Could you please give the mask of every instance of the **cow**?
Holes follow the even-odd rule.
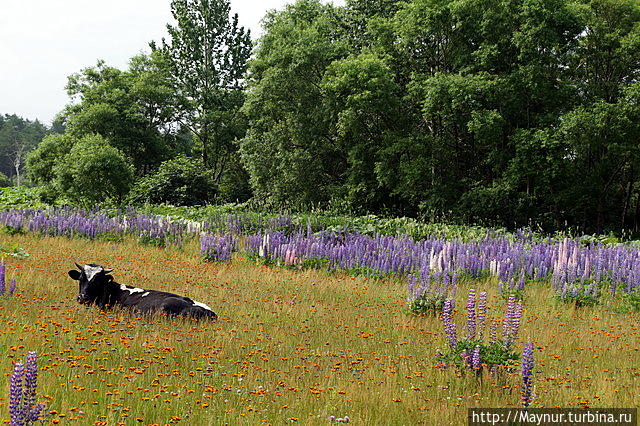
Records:
[[[79,270],[72,269],[67,274],[73,279],[79,281],[79,293],[76,300],[81,304],[90,305],[94,304],[104,309],[109,307],[118,306],[144,313],[160,313],[172,316],[184,316],[199,319],[218,319],[216,315],[209,306],[186,297],[162,291],[148,290],[117,283],[110,274],[114,269],[106,269],[96,264],[86,264],[82,266],[76,263],[75,264]]]

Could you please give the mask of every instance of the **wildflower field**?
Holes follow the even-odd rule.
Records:
[[[44,422],[88,424],[178,424],[198,425],[282,423],[327,424],[340,420],[358,424],[465,424],[469,407],[522,407],[522,362],[519,358],[498,373],[442,360],[451,346],[451,330],[457,323],[459,339],[484,332],[502,335],[507,308],[518,311],[519,333],[509,335],[509,344],[519,356],[529,340],[533,345],[533,373],[528,379],[531,407],[638,407],[640,403],[640,314],[622,303],[637,291],[634,247],[581,247],[574,241],[526,243],[520,251],[519,242],[413,242],[405,238],[327,235],[309,230],[296,236],[279,230],[252,235],[190,235],[187,225],[164,232],[150,230],[142,218],[121,234],[74,216],[60,223],[46,222],[38,213],[14,214],[1,218],[10,231],[0,234],[7,283],[15,280],[13,295],[7,290],[0,297],[0,339],[4,353],[0,414],[8,420],[10,376],[15,362],[22,361],[29,350],[38,352],[38,402],[44,404]],[[112,267],[118,283],[183,294],[210,305],[219,316],[217,323],[141,316],[117,310],[105,311],[76,304],[77,286],[66,274],[75,261]],[[444,320],[437,305],[435,315],[417,314],[411,302],[449,299]],[[408,254],[399,258],[382,256],[385,250]],[[478,306],[470,304],[469,291],[481,298]],[[146,229],[138,236],[131,236],[132,229]],[[484,303],[481,316],[470,317]]]

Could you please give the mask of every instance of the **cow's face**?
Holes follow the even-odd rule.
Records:
[[[79,270],[70,270],[68,273],[72,279],[79,281],[79,292],[76,300],[82,304],[101,303],[107,289],[105,285],[114,280],[112,276],[108,274],[114,270],[110,269],[104,269],[101,265],[91,264],[81,266],[75,263]]]

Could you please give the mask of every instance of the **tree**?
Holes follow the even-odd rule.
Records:
[[[121,202],[129,191],[134,179],[134,170],[128,158],[118,149],[110,145],[107,140],[99,135],[87,135],[76,141],[67,155],[57,161],[53,171],[55,186],[70,200],[86,204],[101,203],[110,201]]]
[[[390,144],[390,140],[397,140],[406,135],[405,131],[410,124],[402,107],[401,89],[395,80],[395,75],[385,58],[371,53],[363,53],[335,61],[328,66],[321,84],[329,119],[335,124],[335,136],[337,144],[347,155],[341,182],[335,182],[340,188],[333,197],[339,198],[354,210],[369,211],[379,209],[383,204],[389,207],[396,202],[380,175],[381,151]]]
[[[24,160],[28,152],[35,148],[40,141],[47,133],[48,129],[37,120],[34,121],[26,120],[15,115],[5,115],[4,117],[0,115],[0,171],[10,177],[15,177],[15,181],[16,185],[21,185]]]
[[[0,172],[0,188],[11,186],[11,181],[4,173]]]
[[[136,182],[128,198],[132,203],[163,203],[175,205],[204,205],[214,201],[217,189],[210,172],[204,168],[201,161],[196,160],[182,156],[178,156],[161,164],[156,171],[147,175]]]
[[[58,128],[67,126],[65,131],[79,138],[91,134],[98,134],[109,140],[112,145],[120,150],[131,159],[139,175],[145,174],[173,155],[188,151],[180,136],[180,128],[175,125],[174,119],[176,99],[162,55],[157,52],[150,55],[139,55],[132,58],[126,71],[107,66],[102,60],[94,67],[89,67],[69,77],[67,91],[71,98],[78,101],[67,106],[61,115],[56,120]]]
[[[273,205],[301,208],[328,203],[343,179],[347,155],[339,145],[326,109],[325,98],[321,84],[327,67],[335,60],[345,58],[350,53],[345,28],[345,14],[331,4],[326,5],[317,0],[300,0],[281,11],[271,13],[263,20],[265,32],[250,68],[250,85],[244,110],[249,120],[250,128],[240,147],[242,159],[249,173],[251,185],[257,197]]]
[[[201,152],[204,165],[212,169],[216,182],[220,179],[235,148],[234,141],[242,137],[246,128],[239,111],[244,99],[243,87],[246,69],[252,46],[249,31],[238,25],[237,13],[230,18],[230,0],[172,0],[171,12],[177,22],[177,26],[167,25],[170,38],[167,42],[164,38],[160,48],[151,42],[152,50],[161,50],[168,62],[175,87],[182,98],[178,120],[194,134],[201,145]]]
[[[53,134],[45,137],[36,148],[27,155],[26,162],[27,171],[32,183],[53,189],[53,185],[56,178],[56,164],[63,162],[65,157],[69,152],[77,141],[77,139],[71,135],[67,134]]]
[[[587,102],[602,100],[613,103],[617,101],[627,85],[637,81],[640,76],[640,4],[633,0],[581,0],[575,5],[577,14],[581,21],[583,30],[578,38],[579,43],[570,63],[582,99]]]

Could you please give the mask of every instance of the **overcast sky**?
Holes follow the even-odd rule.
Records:
[[[129,58],[142,51],[148,51],[148,42],[166,37],[166,25],[170,20],[170,0],[0,0],[1,7],[0,18],[0,114],[14,114],[48,124],[69,100],[64,89],[68,76],[88,66],[94,65],[98,59],[104,59],[108,65],[125,69]],[[254,39],[260,32],[260,20],[268,10],[281,8],[294,0],[231,0],[232,13],[238,13],[241,25],[251,29]],[[336,0],[335,4],[345,4],[340,0]]]

